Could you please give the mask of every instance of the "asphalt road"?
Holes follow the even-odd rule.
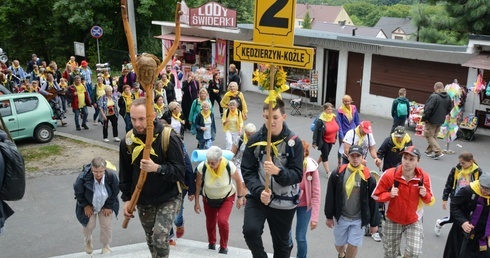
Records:
[[[73,171],[73,173],[59,176],[41,176],[27,180],[27,191],[23,200],[9,203],[16,212],[7,222],[6,234],[0,237],[0,257],[47,257],[79,252],[83,251],[83,237],[80,225],[74,216],[75,204],[72,186],[78,171]],[[438,160],[422,157],[419,165],[429,172],[437,201],[434,206],[425,208],[424,221],[424,244],[422,257],[441,257],[450,225],[443,228],[441,237],[436,237],[432,230],[436,219],[446,216],[450,212],[442,210],[441,197],[444,184],[451,167],[457,163],[457,155],[462,151],[469,151],[474,154],[480,166],[485,170],[490,165],[489,150],[490,138],[477,135],[476,141],[471,142],[459,141],[451,144],[451,148],[457,152],[453,155],[447,155]],[[318,228],[308,232],[309,257],[336,257],[333,241],[333,231],[326,227],[322,203],[320,211],[320,219]],[[118,219],[113,221],[113,240],[111,247],[145,242],[144,234],[137,218],[130,221],[128,229],[121,229],[123,215],[119,215]],[[207,239],[204,221],[204,214],[198,215],[193,212],[193,203],[186,201],[184,214],[186,231],[184,238],[203,242],[203,248],[206,248]],[[243,223],[243,209],[234,209],[231,216],[229,246],[247,248],[241,230]],[[58,131],[98,141],[102,144],[102,126],[92,126],[92,119],[88,124],[89,130],[75,131],[72,112],[70,111],[67,120],[70,124],[66,127],[59,127]],[[309,127],[313,118],[302,116],[290,116],[291,108],[287,103],[288,126],[302,138],[311,141],[311,132]],[[247,92],[245,96],[250,109],[248,121],[260,126],[263,122],[261,108],[264,96]],[[391,120],[361,115],[362,120],[372,120],[377,145],[381,144],[391,128]],[[365,237],[363,245],[359,250],[358,257],[382,257],[383,253],[382,244],[374,242],[370,237]],[[409,131],[416,146],[423,150],[426,146],[425,139],[414,135],[414,131],[412,127]],[[272,252],[272,246],[268,230],[266,225],[263,236],[267,252]],[[188,150],[192,150],[196,144],[195,138],[186,132],[185,140]],[[224,138],[219,126],[215,144],[224,148]],[[121,119],[119,126],[120,138],[124,138],[124,123]],[[322,176],[322,197],[325,193],[326,179]],[[95,233],[94,248],[99,248],[98,243],[99,236]],[[77,162],[86,163],[90,161],[80,161],[75,157],[65,162]],[[311,154],[314,158],[319,156],[318,150],[312,150]],[[336,154],[333,150],[329,158],[335,161]],[[370,158],[367,166],[374,167],[374,162]],[[321,112],[318,106],[312,113],[315,114]],[[113,146],[117,143],[111,142],[106,144]],[[324,171],[322,167],[319,172],[323,175]],[[94,113],[91,108],[89,118]],[[455,147],[458,142],[462,147]],[[222,120],[217,119],[218,124]],[[304,106],[302,112],[306,111]]]

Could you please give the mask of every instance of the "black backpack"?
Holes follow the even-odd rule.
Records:
[[[24,159],[14,142],[7,139],[3,140],[5,141],[0,141],[0,151],[3,157],[5,170],[4,169],[3,182],[0,191],[0,199],[6,201],[16,201],[22,199],[25,193],[26,180],[25,175],[25,170]]]
[[[231,100],[235,100],[237,102],[237,106],[238,110],[242,111],[242,105],[240,95],[243,93],[239,92],[238,92],[235,97],[231,96],[229,97],[231,102]]]

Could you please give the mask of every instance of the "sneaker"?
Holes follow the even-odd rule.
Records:
[[[93,250],[92,241],[90,238],[85,244],[85,252],[88,254],[92,254]]]
[[[184,226],[180,226],[182,227],[177,227],[176,232],[176,236],[177,238],[181,238],[184,234],[185,233],[185,229]]]
[[[109,142],[109,139],[106,138],[102,140],[105,142]]]
[[[104,254],[108,254],[111,253],[111,250],[109,246],[107,245],[102,248],[102,252],[100,253]]]
[[[212,250],[216,250],[216,245],[214,244],[208,244],[208,249]]]
[[[440,219],[437,219],[435,223],[434,230],[434,234],[435,232],[436,236],[440,236],[441,234],[441,232],[442,226],[440,225],[441,221]]]
[[[93,125],[96,126],[98,125],[97,122],[94,122]]]
[[[77,132],[78,131],[81,131],[81,128],[80,127],[76,127]]]
[[[175,240],[171,239],[168,241],[170,247],[171,246],[176,246],[176,244]]]
[[[120,142],[122,140],[120,138],[116,137],[114,137],[114,141],[116,142]]]
[[[82,125],[82,127],[86,130],[88,130],[90,128],[86,125]]]
[[[440,154],[434,154],[431,158],[435,160],[436,160],[442,157],[443,156],[445,155],[441,152]]]
[[[435,154],[432,152],[425,151],[424,153],[425,153],[427,157],[433,157]]]
[[[222,254],[227,254],[228,252],[228,248],[221,248],[220,246],[219,253]]]
[[[372,239],[377,242],[381,242],[381,238],[379,233],[375,233],[371,235]]]

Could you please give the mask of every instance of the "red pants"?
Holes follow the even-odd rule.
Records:
[[[227,248],[228,239],[229,235],[229,225],[228,221],[232,210],[235,198],[235,194],[231,195],[223,203],[220,208],[213,208],[209,207],[207,203],[206,198],[203,198],[205,217],[206,215],[206,226],[209,244],[216,244],[216,225],[218,225],[220,237],[220,248]]]

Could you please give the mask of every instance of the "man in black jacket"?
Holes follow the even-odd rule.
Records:
[[[296,211],[296,207],[300,193],[298,184],[302,181],[304,155],[302,142],[287,126],[285,122],[286,117],[284,103],[281,99],[277,99],[273,111],[269,114],[269,104],[263,106],[263,116],[266,123],[261,129],[251,136],[248,141],[242,157],[241,170],[246,187],[250,192],[247,196],[243,229],[244,238],[254,258],[267,258],[262,241],[262,236],[265,220],[268,222],[273,242],[274,258],[290,257],[292,247],[289,235],[293,218]],[[267,130],[271,130],[271,160],[267,161],[265,151],[267,136]],[[265,177],[270,177],[269,189],[265,190]],[[268,116],[272,116],[271,128],[267,127]]]
[[[371,176],[368,168],[362,165],[363,155],[362,147],[358,145],[352,145],[349,149],[348,163],[335,170],[329,178],[325,202],[325,207],[326,225],[330,228],[334,228],[335,247],[339,254],[339,257],[355,257],[358,250],[358,246],[362,246],[362,240],[365,232],[363,227],[370,225],[370,234],[376,233],[378,229],[379,217],[378,206],[375,200],[370,197],[376,186],[376,180]]]
[[[443,156],[442,150],[437,142],[437,134],[439,133],[441,126],[444,122],[446,117],[450,112],[453,107],[453,103],[450,97],[444,89],[444,86],[442,82],[437,82],[434,86],[434,92],[429,98],[426,103],[424,107],[424,112],[421,120],[425,123],[424,131],[424,135],[427,141],[428,146],[425,152],[428,156],[434,159],[438,159]]]
[[[383,172],[390,168],[395,167],[401,162],[402,158],[401,152],[403,151],[405,147],[413,145],[412,141],[410,137],[406,132],[404,126],[399,126],[395,128],[394,132],[389,135],[383,142],[377,152],[377,157],[381,160],[383,160],[383,164],[382,169]]]
[[[133,101],[130,108],[131,120],[134,127],[130,138],[120,143],[120,156],[119,173],[121,197],[124,202],[124,217],[132,218],[133,211],[129,209],[129,201],[138,181],[140,170],[145,170],[148,174],[137,204],[138,214],[146,235],[147,244],[153,257],[169,257],[168,236],[177,211],[182,203],[177,183],[184,180],[185,166],[182,142],[176,133],[172,131],[168,144],[167,152],[163,152],[162,139],[163,125],[155,120],[156,114],[153,110],[152,117],[155,126],[151,154],[151,159],[142,159],[146,136],[146,110],[144,97]],[[127,145],[134,146],[131,151]]]

